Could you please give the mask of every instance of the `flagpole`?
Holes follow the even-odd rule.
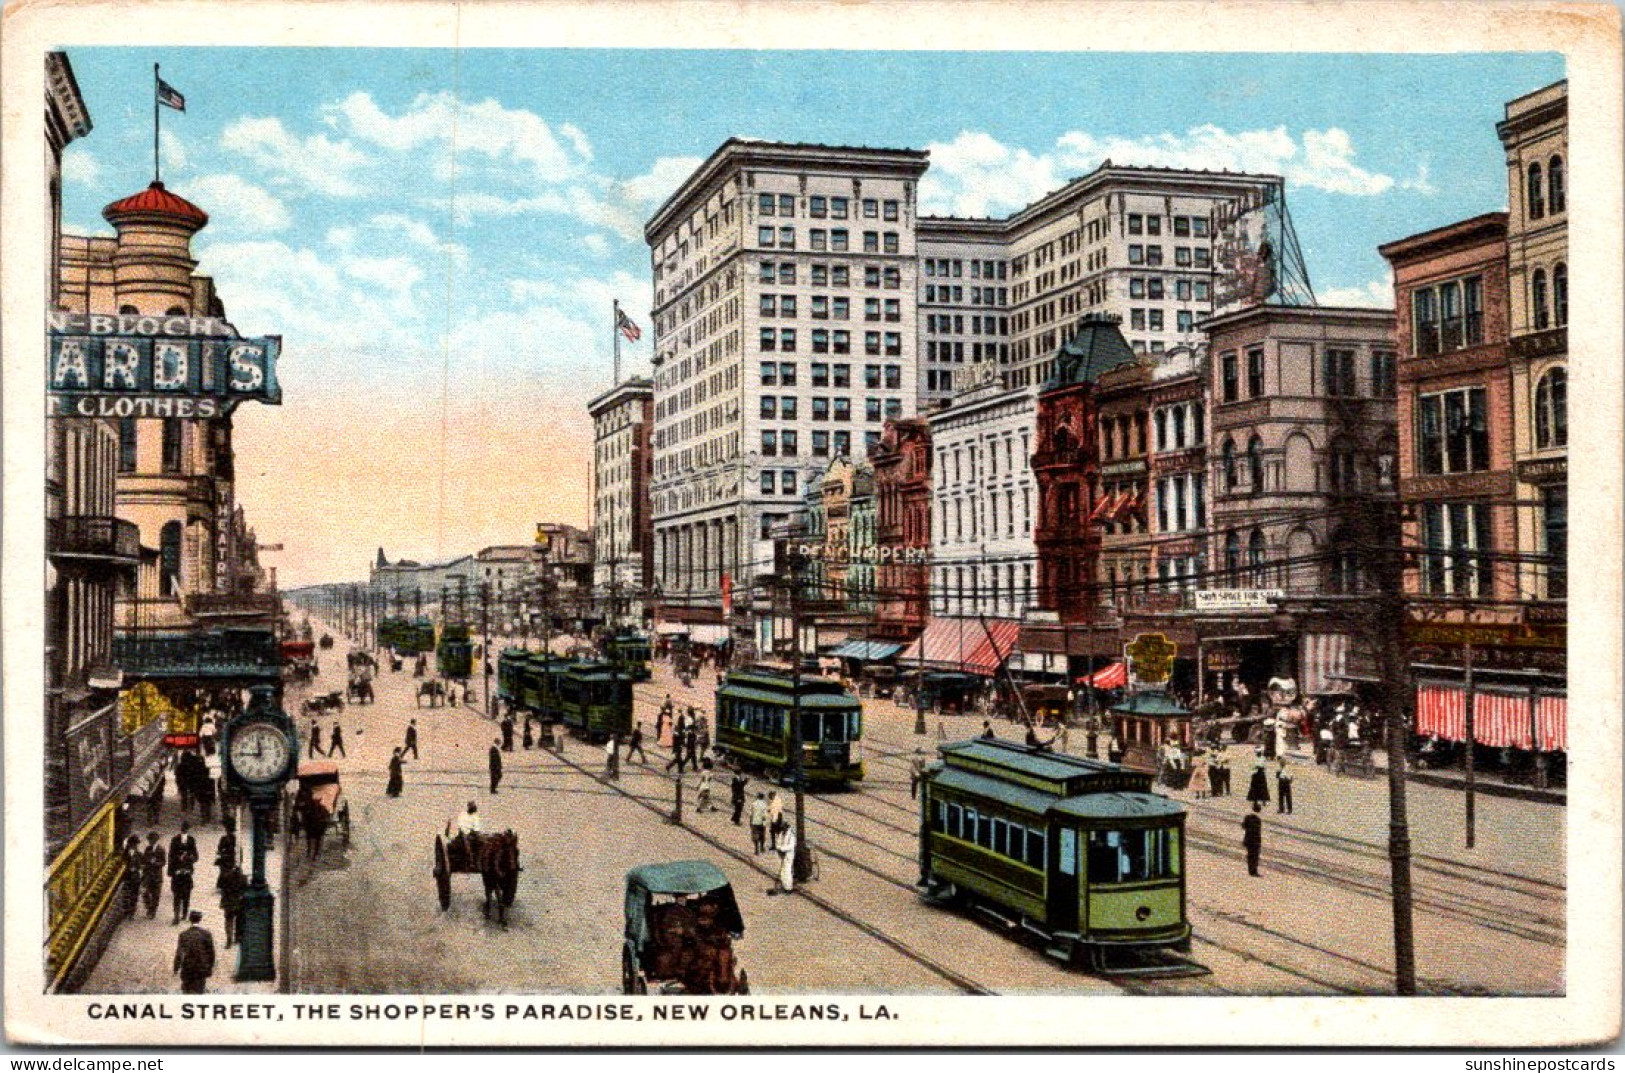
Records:
[[[621,337],[620,322],[621,316],[617,298],[613,302],[612,336],[613,348],[613,376],[612,387],[617,386],[620,380],[621,356]]]
[[[159,84],[161,80],[159,63],[154,63],[154,72],[153,104],[154,116],[154,145],[153,149],[154,161],[154,184],[159,183],[161,179],[159,149],[160,104]]]

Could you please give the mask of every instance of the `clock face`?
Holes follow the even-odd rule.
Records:
[[[287,770],[290,748],[287,738],[279,728],[269,723],[251,723],[237,729],[233,734],[230,746],[230,758],[233,769],[242,780],[258,783],[272,782],[282,777]]]

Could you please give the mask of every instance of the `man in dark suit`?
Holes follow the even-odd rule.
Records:
[[[230,949],[240,938],[240,924],[244,893],[247,886],[247,878],[240,866],[233,860],[226,869],[219,882],[219,899],[224,918],[225,936],[225,946]]]
[[[506,752],[514,752],[514,735],[515,725],[511,716],[505,716],[500,723],[502,750]]]
[[[316,720],[312,719],[308,736],[308,743],[307,758],[313,758],[319,755],[326,755],[321,743],[321,729],[319,724]]]
[[[731,820],[734,826],[741,825],[742,817],[747,798],[748,780],[743,771],[736,767],[733,772],[730,782]]]
[[[154,919],[161,896],[166,866],[166,855],[156,832],[149,832],[147,846],[143,857],[142,886],[143,903],[148,919]]]
[[[183,993],[203,994],[207,979],[211,976],[215,965],[215,948],[212,934],[200,926],[202,912],[193,911],[189,915],[191,926],[179,935],[172,970],[181,977]]]
[[[200,856],[195,836],[190,833],[190,824],[183,821],[180,832],[171,839],[167,856],[167,872],[170,879],[174,914],[171,925],[178,925],[186,919],[193,883],[193,869]]]
[[[503,772],[503,765],[501,751],[501,741],[497,738],[489,750],[488,758],[490,781],[490,792],[494,794],[499,792],[498,788]]]
[[[407,752],[411,753],[414,759],[419,759],[418,746],[418,733],[415,718],[410,721],[405,734],[405,741],[401,751],[403,758]]]
[[[1258,876],[1262,839],[1262,820],[1258,814],[1262,808],[1262,803],[1253,801],[1253,811],[1245,815],[1242,822],[1243,830],[1243,844],[1245,851],[1249,876]]]

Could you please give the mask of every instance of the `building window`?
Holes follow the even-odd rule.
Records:
[[[1268,582],[1268,573],[1266,565],[1267,553],[1265,538],[1260,530],[1255,529],[1249,538],[1248,551],[1248,562],[1251,586],[1263,588]]]
[[[779,230],[778,243],[781,248],[793,250],[796,246],[795,237],[795,231],[793,227],[781,227]]]
[[[162,471],[166,473],[179,473],[182,469],[182,443],[183,427],[180,419],[164,418],[162,428]]]
[[[760,262],[759,278],[759,282],[770,284],[774,283],[776,278],[776,267],[775,262],[769,261]]]
[[[1566,486],[1557,486],[1544,489],[1542,517],[1544,554],[1549,557],[1546,576],[1546,598],[1551,599],[1565,599],[1567,594],[1566,581],[1566,532]]]
[[[883,234],[883,252],[890,254],[897,254],[900,250],[900,242],[898,233],[888,231]]]
[[[1553,294],[1553,320],[1554,326],[1561,327],[1567,324],[1567,273],[1566,264],[1560,263],[1554,266],[1552,274]]]
[[[775,215],[776,209],[776,200],[775,195],[764,193],[759,195],[759,215],[768,216]]]
[[[834,332],[833,343],[833,351],[837,354],[846,354],[850,353],[850,333],[845,330],[838,330]]]
[[[845,397],[833,399],[834,420],[841,422],[846,422],[851,420],[851,400]]]
[[[1233,441],[1227,437],[1222,448],[1222,474],[1225,492],[1234,492],[1238,485],[1237,460],[1237,453]]]
[[[1482,342],[1482,278],[1474,276],[1419,289],[1412,294],[1414,343],[1416,355],[1426,356],[1477,345]]]
[[[829,417],[829,401],[827,397],[817,396],[811,399],[811,413],[813,421],[827,421]],[[815,387],[818,381],[815,379]]]
[[[118,469],[119,473],[130,473],[135,471],[137,463],[137,447],[138,439],[136,418],[119,418],[119,446]]]
[[[1538,162],[1529,164],[1527,171],[1528,215],[1531,220],[1542,219],[1545,215],[1544,191],[1541,166]]]
[[[1544,269],[1536,269],[1532,275],[1531,286],[1531,301],[1533,324],[1536,331],[1544,330],[1549,326],[1550,318],[1548,301],[1547,278]]]
[[[1255,348],[1248,351],[1247,356],[1249,396],[1253,398],[1263,397],[1265,390],[1265,373],[1264,350]]]
[[[1327,396],[1352,397],[1358,395],[1355,373],[1355,351],[1345,349],[1327,348],[1324,353],[1324,369],[1325,389]]]
[[[846,252],[849,248],[849,232],[845,229],[833,229],[830,233],[830,247],[833,252]],[[836,284],[845,284],[843,279],[837,278]],[[836,269],[837,277],[842,274],[840,269]]]
[[[866,404],[866,420],[873,422],[878,422],[882,420],[882,407],[880,398],[870,397],[865,400]]]
[[[899,218],[899,202],[896,200],[887,200],[883,202],[883,210],[882,219],[889,221],[897,221]]]
[[[863,234],[863,252],[870,253],[877,253],[880,249],[880,239],[879,232],[873,231],[865,231]],[[878,272],[875,278],[875,285],[878,285]]]
[[[791,387],[795,386],[797,381],[796,368],[794,364],[786,362],[779,364],[779,375],[780,385],[786,387]]]
[[[1247,453],[1251,491],[1256,494],[1264,490],[1262,448],[1260,437],[1254,435],[1248,442]]]
[[[764,226],[759,228],[758,242],[761,247],[773,247],[775,243],[776,232],[775,228],[768,226]]]
[[[776,419],[777,415],[777,397],[769,395],[765,395],[760,400],[760,416],[764,419]]]
[[[776,431],[764,430],[761,434],[761,453],[765,456],[776,456],[778,452],[778,440]]]
[[[1240,581],[1241,561],[1241,539],[1237,532],[1231,531],[1226,534],[1224,542],[1224,568],[1229,578],[1236,582]]]
[[[812,349],[813,353],[827,353],[829,348],[829,332],[825,329],[814,329],[812,332]]]
[[[1563,159],[1559,156],[1553,156],[1549,162],[1548,175],[1549,206],[1551,213],[1556,214],[1566,211],[1566,194]]]
[[[1535,431],[1536,447],[1542,449],[1566,446],[1566,368],[1558,367],[1546,373],[1538,383],[1535,396]]]
[[[850,384],[850,375],[851,365],[844,363],[837,363],[832,368],[832,385],[837,388],[848,388]]]
[[[797,350],[796,339],[796,333],[795,329],[782,329],[780,332],[780,350],[784,352],[793,352]]]
[[[829,453],[829,433],[824,430],[813,430],[812,435],[812,455],[820,457],[827,457]]]
[[[1140,299],[1145,297],[1146,292],[1145,279],[1136,277],[1130,279],[1130,297],[1136,299]]]
[[[160,531],[160,595],[174,595],[180,592],[182,561],[182,522],[173,520],[166,523]]]
[[[1127,233],[1131,235],[1139,235],[1143,234],[1143,216],[1140,214],[1128,214],[1127,219]]]
[[[824,218],[827,214],[827,198],[820,196],[814,196],[809,199],[809,216],[816,218]]]
[[[1236,402],[1239,396],[1237,355],[1233,352],[1229,352],[1222,356],[1221,363],[1222,397],[1224,402]]]
[[[833,441],[833,450],[835,455],[839,457],[845,457],[850,454],[851,446],[851,433],[847,431],[835,431]]]
[[[797,282],[796,275],[796,266],[794,262],[781,262],[778,267],[778,283],[782,285],[793,285]]]
[[[776,344],[777,334],[773,328],[761,328],[759,338],[759,347],[762,352],[772,352],[776,350]]]
[[[780,398],[780,416],[782,420],[792,421],[797,418],[797,399],[793,396],[785,396]],[[793,435],[790,432],[785,435]]]
[[[776,482],[774,472],[769,470],[760,473],[760,490],[762,494],[771,495],[775,493],[776,487]]]
[[[1145,263],[1145,249],[1143,245],[1137,244],[1131,244],[1128,248],[1128,260],[1131,265],[1140,265]]]
[[[1424,593],[1466,596],[1488,596],[1491,590],[1490,562],[1484,554],[1491,549],[1489,505],[1481,503],[1430,503],[1424,505],[1422,516],[1422,541],[1425,551],[1421,558],[1421,586]]]
[[[1489,469],[1489,435],[1487,424],[1486,391],[1482,386],[1419,397],[1418,467],[1423,474],[1441,474],[1479,471]]]
[[[888,332],[885,335],[885,356],[900,356],[902,352],[900,333]]]
[[[1393,352],[1379,350],[1373,352],[1371,358],[1371,372],[1372,394],[1379,398],[1395,398],[1397,384],[1396,357]]]
[[[1194,331],[1194,315],[1191,311],[1183,310],[1177,311],[1177,330],[1182,333],[1188,333]]]
[[[788,457],[796,456],[798,452],[798,439],[797,432],[793,430],[785,430],[780,433],[780,450],[782,455]],[[794,416],[787,414],[787,418]]]
[[[777,307],[777,301],[776,296],[769,294],[763,294],[759,296],[759,316],[771,317],[776,315]]]

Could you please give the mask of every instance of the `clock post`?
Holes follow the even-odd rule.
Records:
[[[239,956],[235,978],[239,981],[268,981],[276,979],[274,948],[274,897],[265,876],[269,813],[281,799],[283,785],[292,774],[299,753],[296,728],[277,703],[277,688],[269,684],[251,687],[251,699],[245,711],[225,728],[223,747],[228,785],[245,793],[252,816],[251,853],[252,873],[244,894],[240,921]]]

